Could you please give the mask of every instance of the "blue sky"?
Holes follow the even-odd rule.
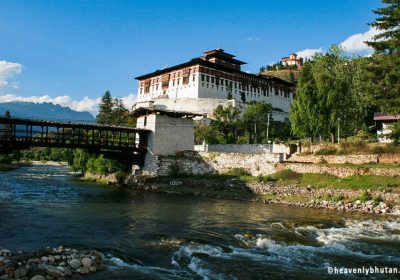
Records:
[[[123,97],[128,106],[132,104],[138,86],[134,77],[168,66],[174,65],[202,55],[203,51],[220,47],[249,63],[242,68],[246,71],[257,72],[260,67],[276,61],[292,52],[300,52],[303,56],[319,49],[326,50],[332,43],[343,44],[351,52],[365,55],[371,51],[361,42],[376,33],[366,23],[374,21],[374,14],[370,11],[381,6],[380,0],[350,0],[323,1],[317,0],[209,1],[15,1],[0,0],[0,102],[16,100],[40,101],[50,101],[79,110],[88,110],[95,114],[98,99],[106,90],[110,90],[113,96]]]

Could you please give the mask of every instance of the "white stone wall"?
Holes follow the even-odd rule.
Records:
[[[270,154],[271,152],[272,145],[265,144],[216,144],[214,145],[207,145],[208,147],[208,152],[221,152],[240,153],[261,154]]]
[[[248,172],[253,176],[263,175],[267,175],[275,173],[276,159],[264,154],[253,154],[231,153],[203,152],[195,153],[191,156],[173,157],[175,156],[161,156],[155,157],[150,169],[146,170],[146,175],[157,176],[166,176],[171,175],[171,169],[177,169],[182,174],[199,175],[213,173],[226,173],[236,168],[240,168]]]
[[[193,124],[193,120],[189,118],[177,118],[154,114],[146,116],[142,116],[137,119],[137,128],[145,128],[153,131],[149,134],[148,143],[148,152],[153,155],[175,155],[178,151],[193,150],[194,145]]]

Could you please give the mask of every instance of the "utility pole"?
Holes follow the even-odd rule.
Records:
[[[267,118],[267,143],[269,139],[269,133],[270,119],[270,113],[268,113]]]

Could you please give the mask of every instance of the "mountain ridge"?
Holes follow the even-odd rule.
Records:
[[[72,121],[95,122],[95,117],[86,111],[79,112],[71,109],[71,108],[48,102],[40,103],[29,102],[21,101],[14,101],[12,102],[6,102],[0,103],[0,115],[4,115],[7,110],[10,111],[11,117],[28,118],[48,120]]]

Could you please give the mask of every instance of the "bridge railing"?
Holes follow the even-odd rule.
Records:
[[[139,151],[143,152],[147,144],[147,138],[148,130],[127,127],[79,123],[63,122],[43,121],[14,118],[0,117],[0,145],[18,149],[26,148],[30,146],[57,147],[83,148],[90,149],[103,149],[131,151],[132,152]]]

